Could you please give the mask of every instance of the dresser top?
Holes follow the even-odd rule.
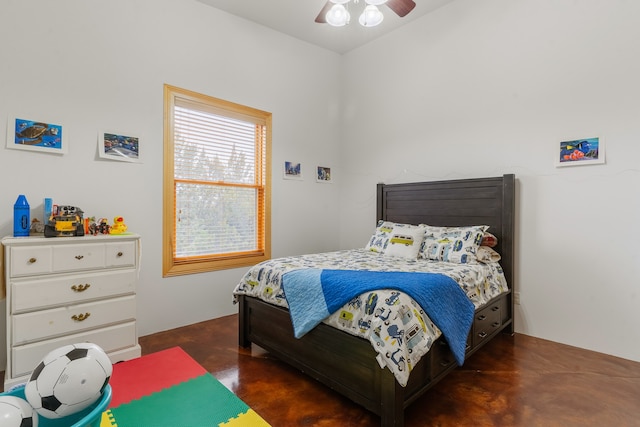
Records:
[[[141,237],[137,234],[130,233],[108,235],[100,234],[95,236],[91,235],[67,237],[48,237],[41,236],[17,237],[7,236],[1,239],[2,245],[7,246],[43,244],[79,244],[96,242],[107,242],[111,240],[135,240]]]

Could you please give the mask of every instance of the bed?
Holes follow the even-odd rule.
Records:
[[[443,334],[436,334],[426,353],[413,365],[404,382],[390,369],[382,369],[379,350],[368,340],[326,323],[319,324],[299,338],[295,338],[292,317],[287,309],[253,296],[234,292],[239,308],[239,345],[247,347],[254,343],[381,417],[381,426],[404,426],[404,409],[459,365],[459,352],[454,354]],[[513,333],[515,175],[510,174],[499,177],[398,184],[377,184],[377,220],[405,224],[427,224],[434,227],[460,227],[483,224],[497,239],[495,251],[500,254],[499,268],[507,285],[497,293],[487,294],[483,301],[473,303],[471,324],[463,350],[463,358],[467,358],[481,348],[500,332]]]

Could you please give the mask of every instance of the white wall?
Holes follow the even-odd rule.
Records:
[[[375,183],[494,176],[515,172],[517,179],[517,263],[516,284],[523,302],[517,309],[516,328],[518,332],[640,361],[640,342],[635,338],[640,320],[640,269],[639,228],[640,143],[640,60],[637,43],[640,38],[640,2],[624,0],[459,0],[345,56],[345,115],[343,165],[347,165],[341,191],[341,248],[361,244],[373,232]],[[606,143],[606,164],[567,168],[554,168],[554,155],[560,140],[600,136]]]
[[[151,0],[99,2],[95,0],[3,0],[0,23],[0,135],[6,134],[6,117],[17,113],[64,123],[71,135],[70,152],[63,157],[0,148],[0,235],[12,234],[12,206],[19,193],[26,194],[36,215],[44,197],[82,207],[89,216],[124,216],[129,228],[143,236],[139,315],[141,335],[233,313],[230,294],[244,269],[163,279],[161,273],[162,141],[162,84],[167,83],[273,112],[273,256],[364,246],[375,224],[375,183],[492,176],[515,172],[518,180],[517,286],[523,300],[517,311],[516,328],[520,332],[640,361],[640,344],[633,338],[640,319],[638,287],[640,252],[633,240],[640,238],[638,189],[640,64],[635,43],[640,37],[640,3],[629,0],[460,0],[342,57],[213,9],[192,0]],[[555,169],[552,160],[559,140],[601,135],[606,143],[606,165]],[[99,129],[127,132],[141,136],[144,164],[111,163],[96,158],[96,137]],[[303,182],[282,180],[280,168],[284,160],[301,161],[305,168]],[[315,165],[332,166],[334,185],[315,184],[311,172]]]
[[[3,0],[0,13],[0,176],[0,235],[12,234],[13,205],[19,193],[27,195],[33,215],[42,218],[42,198],[51,196],[57,203],[79,205],[87,216],[108,217],[122,215],[130,230],[143,236],[143,245],[138,304],[139,334],[143,335],[237,312],[230,295],[245,269],[239,269],[164,279],[161,275],[163,144],[163,83],[171,84],[273,113],[273,180],[272,255],[277,256],[336,249],[338,238],[336,206],[341,175],[338,151],[339,55],[245,21],[192,0],[118,0],[107,2],[92,0],[65,0],[57,3],[46,0]],[[5,149],[4,145],[8,115],[19,115],[64,125],[70,136],[70,152],[63,156]],[[97,130],[109,130],[140,136],[142,165],[101,160],[97,157]],[[283,181],[282,177],[284,160],[303,162],[305,181]],[[316,165],[331,166],[336,185],[316,184],[311,171]]]

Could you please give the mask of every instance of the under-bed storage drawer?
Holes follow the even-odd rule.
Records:
[[[430,350],[432,352],[431,361],[432,378],[436,378],[450,367],[455,364],[455,359],[444,337],[441,337],[435,341]]]
[[[492,302],[475,314],[473,325],[473,348],[477,346],[494,333],[497,332],[502,324],[502,318],[501,313],[503,309],[504,299],[501,298]]]
[[[453,365],[455,365],[455,358],[444,336],[442,336],[435,341],[430,350],[431,356],[431,378],[433,379],[437,378],[440,374],[448,370]],[[468,336],[465,351],[468,353],[472,348],[472,330]]]

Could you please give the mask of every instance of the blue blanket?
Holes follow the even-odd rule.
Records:
[[[282,284],[288,304],[296,338],[300,338],[326,318],[355,297],[363,293],[381,289],[392,289],[406,293],[418,303],[433,322],[442,332],[458,364],[462,365],[464,361],[467,337],[472,324],[475,309],[473,304],[455,281],[450,277],[435,273],[391,272],[315,269],[301,269],[288,272],[283,275]]]

